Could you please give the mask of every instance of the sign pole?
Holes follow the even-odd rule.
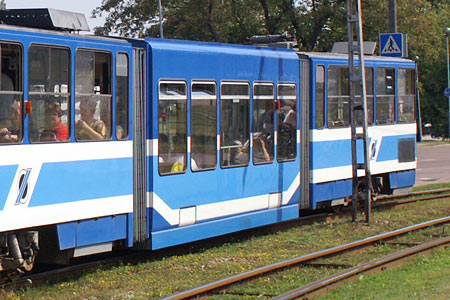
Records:
[[[161,0],[158,1],[159,17],[160,33],[160,38],[163,39],[164,37],[163,30],[163,26],[162,11],[162,7]]]
[[[450,75],[449,56],[449,42],[448,33],[446,36],[447,60],[447,87],[450,88]],[[448,122],[448,137],[450,141],[450,95],[448,98]]]
[[[446,42],[447,66],[447,88],[450,88],[450,75],[449,56],[449,42],[450,28],[446,27],[443,31],[443,32],[446,37]],[[447,95],[448,99],[448,138],[450,141],[450,95]]]

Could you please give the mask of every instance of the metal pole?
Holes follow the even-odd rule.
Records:
[[[366,223],[370,224],[371,214],[371,189],[372,191],[371,182],[370,161],[369,157],[368,146],[369,137],[368,136],[368,117],[367,98],[366,85],[365,70],[364,47],[363,29],[362,12],[362,5],[361,0],[357,0],[356,2],[358,14],[358,24],[359,22],[358,31],[358,42],[360,46],[359,53],[359,68],[361,83],[361,98],[363,106],[363,115],[364,113],[362,128],[363,126],[363,139],[365,170],[365,182],[366,180],[365,188],[368,189],[364,191],[366,203],[365,207],[365,211]]]
[[[355,222],[357,217],[357,202],[360,200],[365,200],[366,206],[366,222],[370,224],[371,206],[371,187],[370,164],[368,152],[368,137],[366,84],[364,58],[364,47],[361,0],[356,0],[353,6],[353,0],[347,0],[348,45],[349,77],[349,83],[350,93],[349,98],[350,110],[351,132],[352,171],[352,194],[353,212],[352,221]],[[364,154],[363,163],[358,163],[357,140],[362,141]],[[361,104],[357,103],[356,98],[356,88],[358,84],[361,89]],[[363,124],[358,124],[358,113],[363,112]],[[357,68],[355,64],[354,55],[358,52],[359,64]],[[364,178],[358,178],[358,171],[365,171]],[[354,44],[354,25],[357,36],[356,44]],[[355,14],[352,10],[355,9]]]
[[[352,222],[356,222],[358,213],[357,208],[357,200],[358,202],[357,193],[358,186],[357,181],[357,169],[354,167],[357,163],[355,147],[356,142],[354,138],[356,131],[356,126],[354,126],[353,115],[353,110],[351,107],[350,111],[351,129],[352,164]],[[354,35],[353,26],[355,21],[353,13],[353,0],[347,0],[347,19],[348,49],[349,57],[348,55],[349,69],[349,78],[350,80],[353,72],[354,60],[353,41]],[[351,80],[350,82],[349,101],[350,106],[354,106],[354,90]]]
[[[389,0],[388,5],[389,23],[389,29],[390,33],[396,33],[397,31],[397,26],[396,7],[396,0]]]
[[[415,87],[416,99],[416,103],[417,111],[416,109],[417,129],[417,134],[416,141],[418,142],[422,142],[423,140],[422,126],[421,113],[420,94],[418,86],[419,82],[419,73],[418,75],[419,69],[419,56],[416,56],[412,59],[416,62],[415,79]]]
[[[443,32],[446,37],[446,45],[447,65],[447,88],[450,88],[450,75],[449,56],[449,42],[450,28],[448,27],[447,27],[443,29]],[[448,138],[450,141],[450,96],[448,96]]]
[[[448,36],[450,32],[449,28],[447,27],[444,32],[446,32],[446,40],[447,58],[447,88],[450,88],[450,76],[449,57],[449,38]],[[450,95],[448,98],[448,137],[450,141]]]
[[[161,6],[162,8],[161,1],[161,0],[158,1],[159,15],[160,31],[160,38],[164,38],[163,29],[163,23],[162,25],[163,20],[162,15],[162,11]]]

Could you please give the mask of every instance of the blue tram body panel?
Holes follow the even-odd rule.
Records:
[[[221,168],[219,160],[220,156],[217,150],[216,169],[192,173],[188,155],[187,173],[161,176],[158,171],[158,158],[155,152],[150,159],[151,182],[149,189],[153,196],[153,207],[148,211],[153,249],[165,247],[277,222],[298,217],[299,179],[299,147],[297,146],[296,160],[280,163],[275,160],[272,164],[255,165],[250,161],[249,165],[243,167]],[[288,50],[278,50],[258,47],[155,39],[146,39],[150,46],[149,66],[152,70],[152,80],[149,84],[151,101],[150,105],[151,122],[149,138],[151,143],[157,142],[158,118],[158,81],[171,79],[186,81],[189,87],[191,80],[206,80],[216,82],[220,95],[220,82],[225,81],[242,81],[249,82],[250,86],[257,81],[277,83],[281,81],[295,83],[298,90],[299,62],[295,52]],[[179,225],[181,209],[195,206],[195,224],[184,226]],[[279,193],[283,199],[281,207],[268,209],[268,201],[270,193]],[[190,129],[188,125],[188,135],[190,137]],[[220,97],[217,101],[219,109]]]

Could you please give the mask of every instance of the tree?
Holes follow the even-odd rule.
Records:
[[[330,44],[326,36],[330,21],[340,19],[340,23],[345,23],[345,0],[316,0],[308,1],[276,0],[193,0],[185,1],[163,0],[164,33],[165,37],[184,39],[233,43],[247,43],[249,37],[256,35],[287,33],[296,39],[301,50],[325,50]],[[105,0],[102,5],[94,10],[93,15],[107,14],[105,27],[95,29],[96,33],[101,35],[116,34],[130,37],[159,36],[159,25],[158,4],[157,0],[140,0],[133,1]]]
[[[403,0],[398,11],[398,24],[400,32],[404,32],[408,34],[408,42],[410,57],[417,55],[420,59],[418,64],[419,76],[421,83],[419,86],[421,91],[422,123],[432,123],[432,133],[437,136],[448,137],[448,100],[443,94],[444,87],[447,87],[446,76],[446,52],[445,38],[441,30],[450,24],[446,23],[450,20],[450,5],[447,1]]]
[[[163,0],[164,33],[165,37],[172,38],[209,41],[239,43],[246,40],[248,36],[254,34],[259,26],[257,20],[260,12],[254,9],[254,1],[246,1],[230,0],[226,1],[210,0],[201,1],[197,0],[185,1]],[[142,37],[146,36],[159,37],[159,26],[155,26],[159,23],[158,4],[157,0],[125,1],[107,0],[93,12],[95,16],[107,12],[105,27],[96,29],[96,34],[108,34],[113,33],[123,36]]]

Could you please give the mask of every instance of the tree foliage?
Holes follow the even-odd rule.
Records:
[[[293,37],[301,51],[329,51],[334,42],[347,40],[346,7],[346,0],[178,0],[161,0],[164,29],[164,37],[169,38],[246,44],[250,36],[257,35],[285,33]],[[448,120],[448,102],[441,91],[447,86],[446,75],[446,45],[442,29],[450,25],[450,5],[447,0],[397,0],[397,14],[398,32],[407,33],[410,57],[419,56],[419,72],[423,123],[433,123],[433,133],[440,136],[447,134]],[[96,34],[107,35],[112,34],[130,37],[159,37],[159,21],[158,0],[103,0],[103,4],[94,11],[93,15],[106,14],[106,21],[104,27],[96,29]],[[363,0],[364,39],[377,42],[380,33],[388,32],[388,0]]]

